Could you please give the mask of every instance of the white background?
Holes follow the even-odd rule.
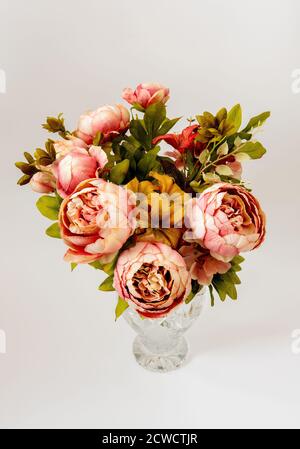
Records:
[[[0,223],[0,328],[6,332],[7,354],[0,354],[0,427],[197,428],[300,427],[300,356],[292,353],[292,331],[300,328],[299,279],[299,233],[300,95],[292,92],[292,72],[300,66],[299,0],[209,0],[147,0],[114,1],[88,0],[82,2],[71,0],[0,0],[0,69],[6,70],[7,92],[0,95],[1,218]],[[103,277],[88,267],[80,267],[72,274],[62,259],[64,248],[62,242],[45,238],[44,230],[49,224],[35,209],[36,194],[15,185],[19,174],[13,165],[23,152],[41,146],[47,136],[39,127],[46,115],[64,112],[70,128],[75,128],[78,117],[84,110],[120,101],[121,89],[144,81],[159,81],[170,87],[169,116],[188,116],[241,102],[246,118],[266,110],[272,110],[272,117],[260,138],[270,151],[262,161],[247,163],[244,177],[250,181],[268,216],[268,238],[264,247],[247,257],[243,272],[238,302],[217,303],[215,309],[209,309],[189,333],[191,352],[187,365],[176,372],[162,375],[146,372],[135,363],[131,351],[133,333],[122,319],[114,324],[114,294],[101,294],[96,290]]]

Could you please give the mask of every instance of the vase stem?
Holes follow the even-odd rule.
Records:
[[[133,345],[133,352],[137,362],[144,368],[151,371],[160,372],[166,372],[174,370],[180,367],[186,359],[188,351],[188,345],[186,339],[181,335],[174,339],[173,337],[171,344],[167,344],[170,342],[160,342],[152,341],[142,336],[138,335],[135,339]]]

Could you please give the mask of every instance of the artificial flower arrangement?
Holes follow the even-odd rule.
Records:
[[[266,112],[252,118],[242,130],[242,112],[239,104],[228,110],[223,108],[214,115],[206,112],[188,120],[188,125],[179,133],[169,133],[180,119],[167,117],[166,104],[169,99],[169,89],[159,84],[140,84],[135,91],[128,88],[123,91],[123,97],[131,106],[131,112],[124,105],[104,106],[81,116],[76,130],[71,132],[66,129],[63,116],[49,117],[42,128],[60,137],[47,140],[43,148],[39,148],[32,154],[24,152],[26,161],[15,164],[24,173],[17,183],[22,186],[29,184],[36,193],[44,194],[37,200],[37,207],[41,214],[54,222],[46,231],[47,236],[62,239],[68,249],[64,257],[73,270],[80,264],[87,264],[106,273],[108,277],[98,288],[103,291],[117,291],[119,296],[116,311],[116,319],[130,306],[143,318],[159,318],[167,316],[174,308],[191,301],[204,286],[208,286],[213,306],[216,292],[223,302],[227,297],[237,300],[236,285],[241,283],[238,275],[244,258],[239,254],[258,248],[265,238],[265,216],[257,200],[242,180],[242,162],[251,159],[260,159],[266,151],[262,144],[252,138],[254,131],[266,121],[270,114]],[[161,146],[168,145],[167,151]]]

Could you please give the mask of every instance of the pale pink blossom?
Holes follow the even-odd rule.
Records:
[[[191,280],[184,261],[181,255],[169,246],[162,243],[155,243],[141,242],[123,252],[119,257],[116,267],[114,277],[114,286],[120,296],[142,316],[152,318],[157,318],[165,316],[173,309],[182,303],[190,293],[191,287]]]
[[[166,103],[169,98],[169,89],[158,83],[144,83],[138,85],[135,90],[128,88],[123,89],[122,98],[132,105],[136,104],[146,110],[150,105],[161,102]]]
[[[56,152],[57,158],[57,159],[62,157],[66,155],[73,150],[80,148],[87,149],[88,147],[86,143],[81,139],[77,137],[73,136],[69,136],[69,138],[60,140],[54,142],[54,147]]]
[[[224,274],[231,269],[231,264],[229,263],[218,260],[211,256],[210,252],[196,244],[191,245],[185,245],[180,248],[179,252],[183,257],[193,280],[197,280],[200,285],[209,285],[212,283],[213,277],[216,273]]]
[[[101,107],[94,111],[88,112],[85,114],[81,115],[76,133],[77,137],[78,137],[88,144],[92,144],[94,138],[98,132],[101,132],[103,136],[103,142],[115,138],[121,133],[127,131],[130,123],[130,113],[124,106],[119,104],[120,105],[111,106],[107,105]]]
[[[69,262],[80,263],[88,263],[98,260],[104,263],[110,262],[135,230],[129,217],[134,205],[132,198],[132,193],[122,187],[106,181],[102,179],[91,179],[82,182],[78,185],[73,194],[66,198],[63,202],[60,209],[59,220],[62,238],[70,248],[65,255],[65,260]]]
[[[54,176],[51,172],[44,171],[40,171],[42,172],[35,173],[31,179],[30,181],[30,185],[33,191],[37,192],[38,193],[51,193],[55,191],[56,187],[56,180]]]
[[[189,229],[184,236],[185,240],[195,242],[208,249],[213,257],[219,260],[226,262],[230,261],[241,252],[249,251],[254,249],[261,245],[265,237],[265,216],[260,206],[258,201],[251,193],[241,186],[227,183],[217,183],[202,193],[199,197],[191,199],[187,206],[187,226]]]
[[[53,164],[53,171],[57,179],[57,190],[61,197],[64,198],[71,194],[75,189],[79,183],[87,179],[93,178],[97,177],[98,170],[104,168],[104,167],[108,161],[106,153],[99,147],[92,146],[88,151],[82,148],[75,148],[63,157],[57,160],[57,162]]]

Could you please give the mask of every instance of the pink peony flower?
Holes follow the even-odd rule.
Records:
[[[49,172],[45,171],[41,172],[35,173],[32,178],[31,177],[30,183],[32,190],[38,193],[51,193],[55,191],[56,187],[56,180],[53,174]]]
[[[187,204],[187,227],[191,229],[185,233],[184,238],[187,241],[194,241],[208,249],[213,257],[219,260],[226,262],[230,261],[241,252],[252,250],[260,246],[265,237],[265,216],[256,198],[244,188],[240,186],[227,183],[218,183],[206,190],[198,198],[194,198]]]
[[[80,148],[88,149],[88,145],[82,140],[74,136],[70,136],[69,139],[65,139],[59,140],[54,143],[54,147],[57,155],[57,158],[60,158],[66,155],[73,150]]]
[[[132,105],[137,104],[144,109],[147,109],[150,105],[161,102],[166,103],[169,98],[169,89],[160,84],[156,83],[144,83],[138,85],[134,92],[132,88],[124,88],[122,95],[123,99]]]
[[[184,261],[181,255],[169,246],[161,243],[154,243],[140,242],[133,247],[121,253],[116,266],[114,278],[114,286],[120,296],[125,300],[143,316],[150,318],[157,318],[165,316],[174,308],[182,303],[190,293],[191,287],[191,280]]]
[[[99,147],[92,147],[88,150],[81,148],[75,148],[57,161],[57,162],[53,164],[53,171],[57,179],[57,190],[61,197],[65,198],[73,192],[79,183],[87,179],[93,178],[97,177],[97,171],[105,166],[108,161],[106,153]]]
[[[188,269],[190,272],[192,280],[197,280],[200,285],[210,285],[213,279],[213,276],[218,273],[223,274],[230,270],[232,264],[218,260],[211,256],[208,250],[202,248],[198,245],[194,244],[195,245],[186,245],[181,247],[179,251],[186,263]]]
[[[120,133],[124,132],[128,129],[130,121],[130,112],[122,105],[111,106],[107,105],[97,109],[97,110],[81,115],[76,133],[77,137],[78,137],[88,144],[92,144],[94,138],[98,132],[102,132],[103,137],[106,141],[118,136]]]
[[[70,248],[65,255],[65,260],[69,262],[80,263],[87,263],[99,260],[105,264],[111,261],[133,232],[133,226],[128,218],[134,206],[131,192],[117,185],[107,182],[102,179],[90,179],[79,184],[72,195],[66,198],[61,205],[59,220],[62,238]]]

